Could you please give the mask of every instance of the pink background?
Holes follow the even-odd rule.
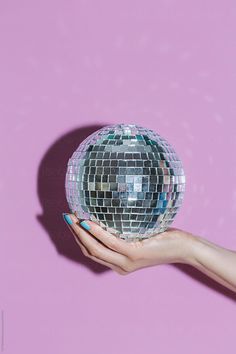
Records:
[[[1,173],[0,186],[2,223],[0,255],[1,289],[0,297],[4,323],[2,349],[5,353],[108,354],[132,353],[191,354],[235,354],[236,295],[190,267],[169,265],[143,269],[123,277],[84,257],[77,246],[62,219],[61,213],[68,211],[64,195],[64,177],[67,160],[77,146],[87,135],[105,124],[118,123],[135,123],[154,129],[171,143],[183,161],[187,180],[187,185],[184,203],[173,225],[195,233],[227,248],[236,249],[235,229],[236,225],[236,128],[235,118],[236,112],[236,1],[196,0],[99,1],[72,0],[0,1],[0,61]]]

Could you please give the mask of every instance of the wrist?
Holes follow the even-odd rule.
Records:
[[[197,262],[197,256],[198,244],[200,241],[197,236],[195,236],[192,234],[183,230],[174,228],[170,228],[169,230],[161,234],[163,236],[163,240],[167,240],[168,248],[167,257],[165,254],[165,262],[172,263],[180,263],[187,264],[195,266]]]
[[[177,262],[187,264],[196,267],[198,264],[199,253],[203,244],[202,239],[198,236],[196,236],[188,232],[182,231],[181,230],[178,234],[179,242],[179,253],[178,257]]]

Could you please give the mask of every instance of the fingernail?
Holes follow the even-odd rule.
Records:
[[[92,228],[85,222],[87,221],[81,221],[80,224],[84,229],[89,230]]]
[[[68,225],[72,225],[73,223],[73,222],[69,215],[65,213],[63,213],[63,217],[65,221]]]

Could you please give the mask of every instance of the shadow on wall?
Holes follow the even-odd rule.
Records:
[[[52,144],[43,157],[40,163],[38,171],[38,184],[37,186],[38,196],[43,209],[43,214],[36,217],[47,232],[51,240],[54,244],[59,254],[62,255],[87,267],[96,273],[100,273],[109,269],[108,268],[98,263],[96,263],[83,255],[73,236],[66,225],[62,217],[62,212],[69,212],[69,208],[66,200],[65,191],[65,178],[68,160],[81,142],[90,134],[103,127],[103,125],[92,125],[79,128],[71,131],[61,137]]]
[[[68,160],[81,142],[90,134],[103,127],[103,125],[92,125],[79,128],[69,132],[58,139],[46,152],[41,161],[38,172],[38,194],[43,210],[43,214],[37,216],[37,218],[48,234],[51,240],[54,244],[59,254],[62,255],[87,267],[96,274],[109,270],[107,267],[95,262],[84,256],[71,233],[68,229],[62,217],[62,212],[69,212],[69,210],[65,195],[65,177]],[[193,267],[183,264],[170,264],[195,280],[236,302],[236,294],[222,286]]]
[[[217,292],[226,297],[234,302],[236,302],[236,293],[235,293],[229,289],[220,284],[215,281],[191,266],[186,264],[173,264],[171,265],[175,267],[186,274],[188,276],[189,276],[196,281],[216,292]]]

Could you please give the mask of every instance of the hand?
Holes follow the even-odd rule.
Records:
[[[179,229],[171,228],[164,232],[140,241],[128,242],[113,235],[95,223],[89,220],[84,220],[80,225],[80,221],[74,214],[64,214],[64,218],[73,234],[84,255],[89,258],[112,269],[116,272],[123,275],[130,273],[138,269],[151,266],[167,263],[191,263],[191,251],[193,235]]]

